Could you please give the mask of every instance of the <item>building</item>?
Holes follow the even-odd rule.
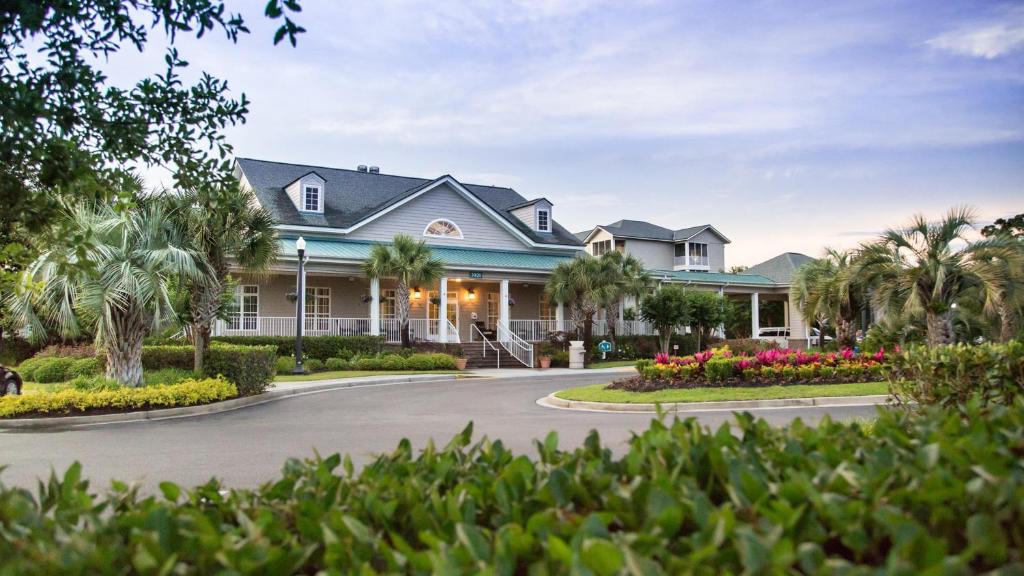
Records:
[[[306,335],[380,334],[390,341],[398,341],[394,286],[390,279],[370,280],[361,270],[373,244],[389,242],[400,232],[427,241],[448,271],[436,286],[412,287],[411,329],[413,338],[443,342],[474,342],[485,338],[498,341],[517,359],[532,366],[532,342],[541,340],[552,331],[567,330],[562,306],[548,300],[542,288],[554,266],[588,251],[595,255],[612,248],[640,256],[657,280],[719,291],[732,297],[749,297],[755,309],[759,298],[787,298],[788,287],[765,275],[724,273],[724,246],[730,241],[710,225],[672,231],[643,222],[625,221],[595,228],[581,239],[558,224],[554,203],[545,198],[527,199],[511,188],[466,184],[447,174],[430,180],[381,173],[377,167],[360,166],[352,170],[238,158],[234,167],[237,178],[276,219],[281,240],[280,258],[266,277],[241,276],[236,295],[238,312],[218,324],[214,332],[223,335],[295,335],[297,240],[301,236],[306,244],[305,319],[303,327]],[[625,322],[621,333],[652,333],[641,321]]]

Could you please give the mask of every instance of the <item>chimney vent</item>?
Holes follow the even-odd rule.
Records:
[[[370,166],[369,169],[369,173],[375,174],[379,174],[381,169],[377,166]]]
[[[367,166],[365,165],[358,165],[357,167],[357,171],[359,172],[363,172],[363,173],[367,172]]]

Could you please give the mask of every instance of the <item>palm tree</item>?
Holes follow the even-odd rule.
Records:
[[[633,256],[624,254],[618,251],[610,251],[604,253],[600,258],[607,274],[610,283],[609,290],[602,291],[606,298],[604,304],[605,316],[610,340],[614,344],[617,333],[617,324],[619,308],[626,297],[632,297],[637,303],[653,289],[654,281],[645,269],[642,262]]]
[[[126,386],[138,386],[142,380],[142,346],[144,337],[173,319],[172,286],[178,281],[200,281],[205,273],[200,257],[191,248],[184,232],[167,203],[156,197],[139,197],[133,209],[116,209],[110,205],[65,206],[60,212],[58,224],[76,240],[66,245],[56,245],[45,251],[26,269],[11,302],[22,323],[36,339],[45,337],[46,321],[56,326],[64,337],[77,337],[86,326],[95,323],[98,342],[106,352],[106,376]]]
[[[176,206],[175,215],[185,229],[192,247],[202,258],[211,273],[198,280],[188,282],[185,287],[187,294],[187,319],[195,348],[194,367],[197,373],[202,371],[205,352],[209,344],[213,323],[222,313],[226,306],[225,292],[230,282],[230,268],[234,266],[250,274],[262,275],[278,257],[278,240],[274,221],[270,213],[256,202],[253,191],[238,186],[210,188],[188,190],[168,199]]]
[[[997,219],[994,225],[985,226],[981,234],[986,238],[997,238],[1002,240],[1013,254],[1012,259],[995,259],[994,264],[1005,267],[1003,272],[1008,279],[999,298],[998,312],[999,328],[999,341],[1004,342],[1011,341],[1020,329],[1018,325],[1024,311],[1024,214],[1020,214],[1010,219]]]
[[[954,342],[953,303],[970,291],[976,292],[986,313],[995,313],[1008,286],[1012,285],[1013,279],[1004,263],[1015,262],[1017,257],[1009,239],[991,238],[971,242],[966,238],[967,232],[974,228],[974,212],[968,208],[958,207],[950,210],[940,222],[932,223],[920,215],[914,217],[909,227],[887,230],[878,241],[861,247],[853,273],[870,287],[873,303],[884,314],[924,315],[928,344],[933,346]]]
[[[545,286],[545,290],[552,301],[561,303],[567,306],[570,319],[580,332],[587,350],[591,348],[594,317],[600,309],[612,300],[617,291],[617,271],[610,260],[583,255],[555,266]]]
[[[423,240],[417,241],[407,235],[399,234],[394,237],[391,245],[376,244],[372,247],[369,258],[364,264],[364,271],[369,278],[394,278],[396,283],[396,312],[399,323],[402,347],[410,347],[409,322],[410,309],[409,292],[411,287],[423,284],[430,285],[437,281],[444,273],[444,263],[434,256],[430,248]],[[441,318],[445,318],[442,311]]]
[[[824,335],[826,322],[836,327],[836,339],[842,345],[852,348],[855,344],[855,323],[859,308],[851,295],[859,292],[853,264],[853,256],[850,252],[826,248],[824,256],[800,267],[795,273],[791,287],[791,297],[805,321],[819,324],[819,334]]]

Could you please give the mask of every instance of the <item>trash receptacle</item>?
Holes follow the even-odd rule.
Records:
[[[583,345],[583,341],[570,341],[569,354],[569,369],[584,369],[584,361],[585,349]]]

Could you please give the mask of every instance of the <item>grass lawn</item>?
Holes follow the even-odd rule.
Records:
[[[407,370],[405,371],[392,371],[380,370],[374,371],[347,370],[343,371],[327,371],[300,375],[286,374],[280,374],[275,377],[275,382],[287,382],[324,380],[370,376],[393,375],[432,374],[456,374],[460,372],[456,370],[442,370],[420,371]]]
[[[675,403],[743,400],[750,400],[871,395],[887,394],[889,385],[885,382],[802,385],[754,387],[676,389],[669,389],[643,393],[606,389],[607,384],[599,384],[567,389],[556,393],[557,397],[568,400],[619,403]]]
[[[606,361],[595,361],[585,366],[587,369],[606,368],[629,366],[633,366],[636,364],[636,360],[608,360]]]

